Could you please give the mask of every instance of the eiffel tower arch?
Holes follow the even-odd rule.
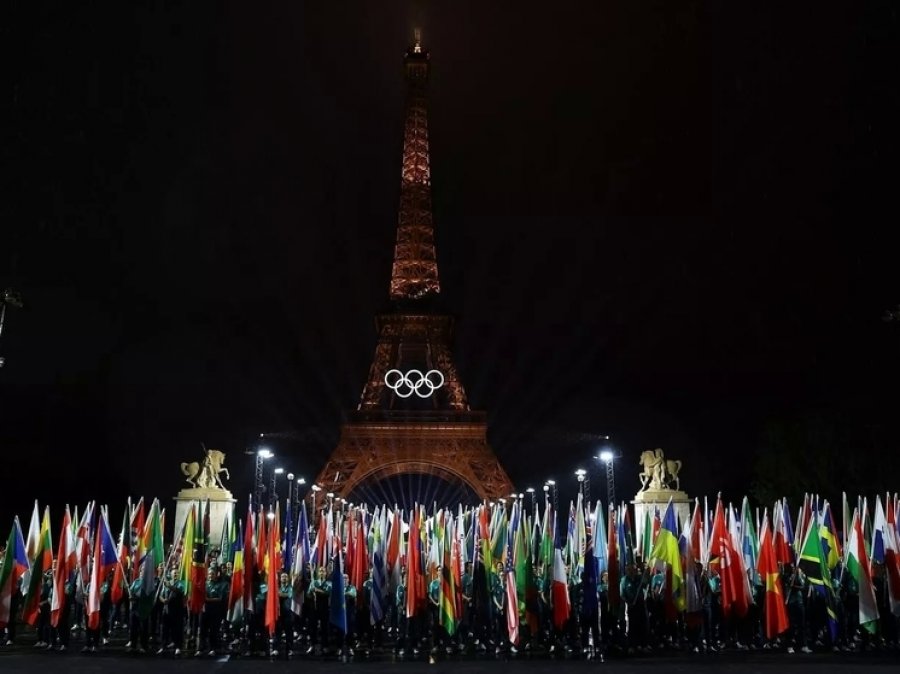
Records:
[[[407,91],[398,224],[389,292],[394,310],[377,316],[375,322],[378,338],[373,361],[357,407],[342,426],[338,444],[315,481],[327,491],[347,499],[365,486],[398,475],[425,475],[468,488],[479,500],[507,497],[515,488],[487,441],[486,413],[471,410],[452,356],[453,317],[435,310],[440,289],[431,204],[430,157],[427,118],[427,88],[430,56],[416,31],[415,41],[404,57]]]

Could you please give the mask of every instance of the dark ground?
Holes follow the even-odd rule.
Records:
[[[426,656],[399,658],[391,654],[368,657],[358,655],[348,660],[341,660],[337,656],[323,657],[297,656],[290,661],[226,656],[199,659],[188,655],[175,660],[172,656],[132,655],[125,653],[120,640],[116,639],[101,654],[80,654],[81,640],[73,636],[69,651],[65,653],[33,649],[33,638],[24,639],[15,647],[0,646],[0,672],[7,674],[44,671],[97,672],[121,672],[126,668],[130,674],[167,671],[190,672],[218,672],[225,668],[230,672],[251,672],[263,669],[301,669],[305,672],[339,671],[351,667],[373,674],[380,672],[452,671],[459,674],[508,673],[510,668],[531,674],[562,670],[583,671],[600,667],[613,669],[618,672],[662,672],[723,671],[748,674],[761,671],[779,671],[786,668],[802,668],[812,674],[864,671],[897,672],[900,665],[900,652],[833,654],[829,652],[791,655],[779,651],[725,652],[708,655],[695,655],[678,652],[626,657],[611,657],[601,661],[570,657],[520,654],[513,656],[468,655],[440,656],[432,665]]]

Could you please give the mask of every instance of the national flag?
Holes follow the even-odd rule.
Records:
[[[859,625],[871,633],[876,633],[879,615],[869,563],[864,546],[864,540],[859,519],[855,512],[851,527],[850,540],[847,545],[846,568],[856,582],[858,589],[858,597]]]
[[[89,594],[86,606],[86,612],[88,616],[88,628],[94,630],[99,629],[100,623],[100,615],[102,595],[101,588],[110,571],[114,569],[118,562],[116,547],[107,522],[105,513],[101,513],[95,535],[93,560]]]
[[[725,616],[733,614],[741,617],[747,614],[749,604],[746,587],[746,577],[742,574],[739,554],[735,549],[730,535],[726,528],[724,510],[721,498],[718,497],[716,510],[710,536],[710,566],[718,564],[721,586],[722,610]]]
[[[387,584],[387,574],[385,566],[385,543],[383,538],[384,528],[386,521],[386,511],[382,510],[377,524],[373,522],[372,565],[372,584],[369,610],[371,624],[375,624],[383,619],[385,614],[385,595]]]
[[[51,615],[50,622],[53,627],[57,627],[60,614],[64,609],[66,599],[65,586],[71,577],[75,559],[75,543],[71,517],[68,504],[66,505],[58,545],[56,570],[54,570],[53,589],[51,600]]]
[[[834,569],[842,559],[840,545],[830,505],[827,500],[824,502],[820,517],[819,532],[827,566],[830,571]]]
[[[161,526],[159,501],[154,499],[147,519],[139,548],[141,569],[141,587],[138,599],[141,618],[149,618],[156,600],[156,570],[158,565],[164,563],[164,555],[163,534]]]
[[[129,499],[123,517],[123,521],[118,540],[117,557],[119,562],[116,566],[112,583],[110,590],[110,598],[113,606],[118,606],[124,595],[128,576],[127,572],[131,557],[130,552],[130,544],[131,540],[130,531],[130,520],[131,508]]]
[[[890,609],[895,616],[900,616],[900,537],[897,530],[895,502],[888,496],[886,500],[887,507],[886,524],[884,531],[884,542],[885,570],[886,574]]]
[[[605,524],[606,514],[602,502],[598,499],[594,512],[592,529],[593,552],[596,562],[598,577],[608,569],[607,533]]]
[[[616,520],[617,514],[616,509],[610,506],[609,515],[608,540],[607,546],[608,568],[608,605],[613,614],[618,610],[620,598],[620,591],[619,586],[623,571],[620,565],[617,539],[618,533],[618,528]]]
[[[441,569],[440,616],[440,622],[444,627],[448,635],[452,637],[456,632],[460,617],[457,611],[457,588],[452,568],[453,564],[452,545],[448,544],[444,547],[443,562]]]
[[[823,550],[818,526],[813,525],[807,527],[803,543],[800,549],[799,567],[805,574],[813,589],[825,598],[827,620],[833,641],[836,637],[838,628],[834,594],[832,586],[831,575],[828,569]]]
[[[305,500],[301,504],[295,539],[290,571],[292,586],[298,587],[307,572],[307,565],[310,560],[310,549],[309,532]],[[301,615],[303,603],[302,593],[297,592],[292,596],[291,609],[294,614]]]
[[[141,497],[135,507],[132,509],[130,523],[130,532],[131,538],[130,547],[132,555],[131,566],[131,581],[135,580],[139,577],[140,547],[139,539],[143,532],[145,527],[145,519],[146,515],[145,511],[144,498]]]
[[[663,561],[671,572],[671,584],[667,583],[666,592],[671,592],[671,597],[675,607],[679,611],[684,611],[686,604],[683,588],[684,584],[684,574],[681,561],[681,556],[678,545],[677,523],[671,498],[666,509],[665,516],[650,554],[650,566],[652,567],[654,560]]]
[[[23,604],[23,621],[32,626],[36,626],[40,613],[40,602],[45,572],[52,570],[53,557],[52,544],[50,530],[50,522],[49,507],[45,506],[43,517],[41,521],[37,543],[32,561],[30,574],[25,590]]]
[[[12,597],[19,589],[19,580],[28,569],[28,559],[26,551],[26,547],[18,517],[15,516],[12,528],[8,537],[3,563],[0,567],[0,628],[6,628],[11,621],[15,620],[15,616],[11,614]]]
[[[789,620],[786,608],[782,583],[776,559],[773,536],[769,530],[767,516],[764,516],[759,542],[760,543],[758,565],[758,571],[765,585],[764,615],[765,629],[767,639],[773,639],[787,630],[789,626]]]
[[[270,637],[274,636],[277,626],[280,610],[280,605],[278,593],[279,583],[279,555],[276,548],[279,544],[278,519],[276,515],[269,529],[267,545],[268,551],[269,568],[267,572],[267,592],[265,608],[264,625],[268,628]]]
[[[185,518],[182,534],[182,539],[179,546],[182,550],[182,554],[180,562],[180,580],[183,586],[186,606],[190,613],[196,613],[193,603],[194,599],[193,585],[194,581],[194,542],[197,525],[196,520],[196,505],[192,502]]]
[[[776,557],[776,561],[781,564],[794,564],[796,559],[794,548],[794,537],[789,510],[786,499],[784,499],[776,504],[773,514],[774,526],[774,535],[773,539]]]
[[[203,504],[199,501],[196,512],[192,503],[192,510],[195,514],[190,542],[186,542],[185,553],[190,558],[190,594],[186,596],[189,613],[199,614],[205,606],[207,571],[207,538],[205,534]]]
[[[244,611],[254,612],[254,590],[256,574],[262,571],[256,567],[255,544],[255,534],[254,530],[255,526],[252,499],[248,499],[248,510],[245,522],[244,539],[244,579],[243,583]]]
[[[406,614],[408,618],[415,616],[427,598],[424,575],[422,567],[421,552],[420,515],[418,505],[413,510],[407,545],[407,577],[406,600]],[[486,540],[483,545],[489,545]]]
[[[245,568],[244,553],[244,544],[242,524],[239,522],[237,535],[233,544],[232,559],[232,572],[229,591],[227,618],[234,625],[241,625],[245,608],[244,593]]]
[[[38,501],[39,500],[35,499],[33,511],[31,517],[26,540],[26,553],[29,564],[29,572],[26,573],[24,583],[27,585],[30,578],[30,569],[33,565],[38,553],[41,543],[41,514]]]
[[[553,624],[559,630],[563,629],[570,614],[570,602],[568,590],[568,581],[565,567],[560,548],[555,548],[554,555],[553,572],[551,590],[551,597],[553,616]]]
[[[347,614],[346,607],[345,588],[343,576],[343,558],[342,553],[339,549],[333,565],[331,588],[331,592],[329,604],[329,622],[344,634],[347,634]]]
[[[745,568],[755,574],[758,564],[758,554],[759,544],[748,498],[746,496],[743,498],[740,522],[741,548],[741,552]]]

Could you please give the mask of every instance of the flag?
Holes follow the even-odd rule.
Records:
[[[805,574],[809,583],[825,599],[827,620],[833,641],[836,637],[838,626],[834,595],[832,587],[831,576],[829,572],[822,547],[819,527],[813,525],[806,527],[806,534],[800,552],[799,567]]]
[[[275,635],[280,610],[280,605],[278,593],[279,584],[278,567],[278,553],[275,548],[279,545],[278,519],[276,515],[271,524],[267,542],[269,566],[267,574],[267,589],[264,624],[268,628],[270,637]]]
[[[43,517],[40,525],[37,543],[31,563],[30,575],[27,581],[23,603],[23,621],[32,626],[36,626],[40,613],[40,602],[45,572],[51,571],[53,560],[52,543],[50,533],[50,524],[49,507],[45,506]]]
[[[11,613],[12,596],[18,591],[19,580],[28,569],[28,560],[25,543],[18,518],[16,516],[8,538],[3,563],[0,567],[0,628],[4,628],[16,618]]]
[[[406,601],[406,613],[408,619],[415,615],[426,598],[423,573],[421,563],[420,530],[419,509],[417,505],[413,511],[407,544],[407,578]],[[483,545],[489,546],[486,540]]]
[[[886,500],[887,506],[886,524],[884,530],[884,542],[885,570],[886,574],[890,609],[895,616],[900,616],[900,539],[896,524],[896,509],[893,500],[888,496]]]
[[[671,584],[667,583],[666,592],[671,592],[672,601],[678,611],[683,611],[686,606],[683,588],[684,584],[684,574],[681,562],[681,556],[678,545],[677,524],[673,505],[670,499],[666,509],[665,515],[650,554],[651,566],[653,560],[663,561],[671,572]]]
[[[607,537],[605,523],[605,512],[602,504],[599,499],[596,504],[593,520],[591,535],[593,543],[593,552],[596,562],[598,577],[608,569]]]
[[[747,614],[749,606],[749,598],[747,594],[747,580],[741,569],[742,567],[738,553],[735,549],[730,535],[726,528],[724,511],[722,501],[718,497],[716,510],[710,536],[710,566],[718,564],[721,586],[722,611],[725,617],[733,613],[741,617]]]
[[[553,615],[553,624],[559,630],[563,630],[570,613],[570,603],[568,591],[568,585],[566,572],[560,548],[555,548],[554,553],[553,572],[551,590],[551,596]]]
[[[619,560],[617,536],[618,528],[616,520],[617,514],[616,510],[610,506],[609,515],[608,540],[607,546],[608,570],[608,603],[610,610],[614,614],[618,610],[620,598],[620,579],[623,573]]]
[[[232,573],[229,591],[227,618],[234,625],[241,625],[245,607],[244,596],[244,544],[242,526],[239,522],[238,533],[233,544],[232,561]]]
[[[301,502],[298,524],[296,530],[296,538],[291,563],[291,582],[293,587],[298,587],[306,573],[307,565],[310,560],[310,542],[305,500]],[[292,595],[291,609],[294,614],[298,615],[302,614],[303,598],[302,593],[296,592]]]
[[[824,500],[823,507],[820,518],[819,533],[827,566],[829,570],[833,570],[841,560],[841,554],[840,545],[829,502]]]
[[[196,524],[196,505],[192,502],[185,518],[180,546],[182,550],[180,574],[180,580],[183,584],[186,606],[189,612],[194,613],[193,599],[194,559],[194,543]]]
[[[440,622],[444,627],[448,635],[452,637],[456,632],[460,617],[457,611],[457,588],[452,568],[453,564],[452,545],[445,546],[441,571],[440,614]],[[511,565],[511,560],[508,560],[508,565]],[[516,609],[516,617],[519,614]]]
[[[771,640],[786,631],[789,627],[789,623],[781,579],[776,559],[773,536],[769,530],[767,518],[765,515],[760,533],[758,570],[765,585],[764,612],[766,637]]]
[[[505,598],[505,602],[507,629],[509,640],[512,645],[517,645],[519,641],[519,615],[516,578],[510,557],[512,555],[508,555],[505,574],[506,578]]]
[[[123,597],[127,580],[127,567],[130,560],[130,522],[131,509],[129,500],[126,506],[126,510],[123,514],[123,521],[118,540],[117,558],[119,562],[116,566],[110,593],[111,602],[113,606],[117,606]]]
[[[254,545],[254,519],[252,499],[248,499],[248,510],[245,523],[243,553],[244,559],[244,575],[242,587],[243,593],[243,607],[244,611],[254,611],[253,601],[254,575],[257,570],[255,562]]]
[[[754,525],[748,498],[745,496],[743,499],[740,523],[741,547],[741,551],[745,569],[755,573],[758,565],[758,553],[759,543]]]
[[[141,589],[138,597],[140,614],[143,619],[149,618],[156,600],[156,569],[158,565],[164,563],[164,555],[163,534],[161,526],[159,501],[154,498],[145,526],[140,546],[141,572]]]
[[[57,627],[60,614],[64,609],[66,600],[65,587],[71,576],[72,570],[74,568],[75,554],[74,533],[72,529],[72,522],[68,505],[67,505],[64,514],[58,546],[56,568],[54,572],[53,587],[54,587],[51,600],[51,625]]]
[[[118,560],[116,548],[104,513],[101,513],[95,535],[93,560],[89,596],[85,609],[88,617],[88,628],[94,630],[99,629],[100,623],[100,615],[102,595],[101,588],[110,571],[116,567]]]
[[[387,577],[385,566],[385,548],[383,535],[383,526],[386,522],[386,511],[382,509],[381,520],[377,526],[373,523],[374,534],[372,548],[372,583],[370,603],[370,620],[373,625],[384,618],[385,610],[384,602],[386,589]]]
[[[331,588],[331,592],[329,604],[329,615],[330,623],[344,634],[347,634],[347,620],[345,590],[343,575],[343,560],[342,553],[339,549],[333,565]]]
[[[139,553],[139,539],[143,532],[145,527],[145,509],[143,496],[141,497],[131,513],[130,525],[131,545],[132,560],[131,561],[131,581],[136,580],[139,576]]]
[[[31,577],[31,570],[38,554],[41,542],[41,515],[38,500],[35,499],[34,506],[30,521],[28,532],[26,539],[26,551],[29,567],[24,576],[23,586],[29,586]]]
[[[773,539],[777,563],[794,565],[796,558],[793,545],[794,541],[793,528],[791,523],[790,514],[786,500],[782,500],[776,504],[773,514],[774,524],[774,537]]]
[[[847,552],[846,569],[856,581],[858,589],[858,595],[859,625],[871,633],[875,633],[879,616],[868,558],[865,551],[864,540],[859,519],[855,512],[850,532],[850,540],[847,545]]]
[[[205,535],[204,526],[203,506],[201,501],[196,511],[192,503],[192,513],[195,513],[193,521],[192,536],[190,540],[186,540],[185,555],[190,561],[190,579],[189,583],[190,595],[186,593],[188,612],[198,614],[203,610],[205,603],[207,571],[206,561],[207,553],[207,539]]]

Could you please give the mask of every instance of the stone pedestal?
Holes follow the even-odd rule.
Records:
[[[665,515],[670,498],[678,521],[678,529],[680,533],[690,516],[690,499],[686,493],[680,490],[666,489],[653,490],[649,489],[637,493],[633,501],[635,516],[636,553],[642,549],[642,541],[645,517],[645,513],[650,512],[651,521],[658,507],[661,522]]]
[[[181,490],[174,499],[176,503],[174,537],[178,539],[193,503],[199,518],[201,502],[205,507],[208,500],[210,517],[210,530],[209,539],[211,547],[218,547],[226,521],[232,512],[233,506],[236,502],[230,491],[214,488],[189,488]]]

